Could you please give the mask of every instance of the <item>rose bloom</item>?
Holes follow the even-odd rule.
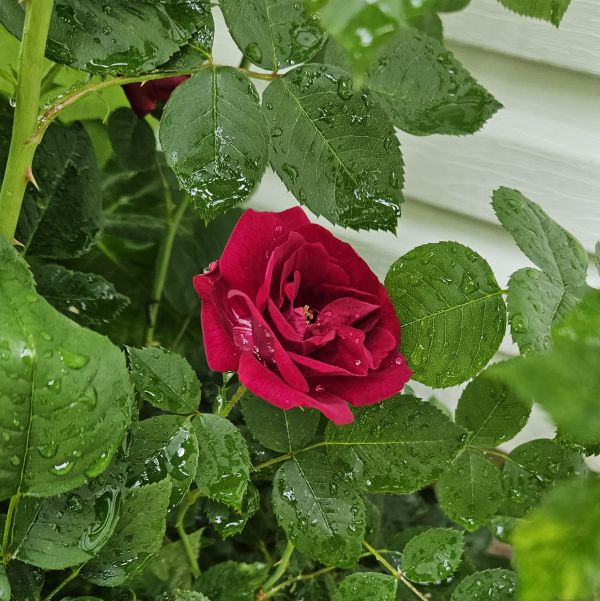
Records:
[[[281,409],[300,406],[317,409],[336,424],[346,424],[354,419],[348,405],[361,406],[376,403],[400,391],[412,373],[399,351],[400,325],[386,290],[368,266],[349,245],[339,240],[323,227],[310,223],[303,211],[298,207],[280,213],[245,211],[235,227],[220,259],[212,263],[204,274],[194,276],[194,286],[202,301],[201,317],[204,342],[209,368],[220,371],[236,371],[241,383],[258,396]]]
[[[189,77],[184,75],[164,78],[140,83],[125,84],[123,88],[133,111],[141,118],[156,110],[159,102],[163,104],[167,102],[171,94],[175,88]]]

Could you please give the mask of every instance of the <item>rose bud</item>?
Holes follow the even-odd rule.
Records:
[[[123,84],[123,88],[133,111],[141,118],[156,110],[158,103],[163,104],[167,102],[174,89],[181,83],[190,77],[185,75],[153,80],[141,83]]]
[[[298,206],[280,213],[247,211],[241,216],[219,260],[211,264],[206,272],[194,277],[194,286],[202,301],[201,317],[204,342],[209,368],[223,372],[236,371],[241,383],[258,396],[283,410],[298,406],[316,408],[336,424],[345,424],[354,420],[349,405],[360,406],[376,403],[398,393],[410,377],[411,371],[399,351],[400,325],[385,288],[351,246],[339,240],[323,227],[311,223]]]

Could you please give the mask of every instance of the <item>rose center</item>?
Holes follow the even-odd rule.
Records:
[[[311,309],[309,305],[304,305],[302,309],[303,311],[304,316],[307,325],[311,325],[315,322],[317,317],[317,313],[315,310]]]

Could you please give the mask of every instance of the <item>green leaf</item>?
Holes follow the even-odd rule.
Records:
[[[128,460],[128,487],[140,487],[169,478],[172,485],[170,505],[175,506],[182,500],[194,478],[198,465],[198,443],[190,421],[187,417],[172,415],[162,415],[138,422],[133,429],[133,439]]]
[[[538,503],[542,496],[554,486],[557,481],[563,480],[587,474],[588,470],[582,456],[578,453],[568,448],[559,446],[556,442],[548,439],[537,439],[523,444],[512,450],[503,466],[502,475],[502,481],[507,500],[503,507],[502,513],[512,517],[519,517],[523,516]]]
[[[130,303],[130,299],[116,291],[112,283],[97,274],[72,271],[60,265],[48,264],[43,264],[33,268],[38,292],[56,309],[81,325],[88,327],[97,327],[110,322]]]
[[[400,31],[380,57],[376,65],[370,70],[367,84],[374,96],[389,115],[396,126],[414,135],[446,134],[462,135],[476,132],[502,106],[486,89],[481,86],[453,55],[438,41],[412,28]]]
[[[495,354],[504,335],[506,324],[506,311],[502,293],[487,262],[479,255],[467,247],[455,242],[440,242],[420,246],[408,252],[392,265],[385,279],[385,284],[402,326],[401,349],[413,371],[412,378],[433,387],[446,387],[462,383],[477,374]]]
[[[513,540],[515,553],[515,562],[520,579],[519,598],[523,601],[553,601],[558,598],[565,601],[574,601],[591,598],[600,585],[600,572],[597,567],[600,554],[600,537],[596,536],[600,529],[600,480],[574,480],[559,487],[547,496],[540,507],[532,513],[527,521],[523,521],[516,530]]]
[[[193,420],[199,446],[199,455],[198,468],[195,479],[199,489],[208,497],[239,510],[241,509],[249,478],[250,462],[247,445],[240,431],[229,421],[225,418],[209,414],[203,414]]]
[[[260,496],[258,491],[254,485],[250,483],[247,488],[242,504],[241,509],[237,511],[226,505],[209,499],[206,504],[206,514],[209,520],[222,539],[226,539],[243,531],[249,519],[258,511],[260,503]]]
[[[597,409],[600,392],[600,347],[598,343],[597,333],[600,329],[600,291],[594,290],[587,293],[582,300],[552,331],[553,350],[535,354],[507,363],[499,372],[503,378],[521,394],[532,397],[550,413],[563,434],[573,441],[584,445],[600,443],[600,413]]]
[[[196,32],[204,30],[211,21],[209,2],[188,2],[184,0],[113,0],[109,3],[99,3],[94,0],[56,0],[47,43],[46,55],[49,59],[78,69],[95,73],[122,75],[134,75],[150,71],[166,62],[196,36]],[[16,0],[3,0],[0,10],[0,22],[17,37],[21,36],[25,8]]]
[[[89,483],[67,494],[40,499],[29,497],[24,498],[18,506],[13,533],[13,555],[21,561],[48,570],[60,570],[86,562],[91,559],[112,535],[121,513],[124,487],[124,471],[118,463]]]
[[[355,420],[351,425],[338,427],[329,422],[326,431],[326,443],[329,452],[351,468],[354,477],[363,489],[373,492],[407,493],[419,489],[433,481],[450,463],[464,443],[466,433],[438,409],[414,397],[398,395],[381,403],[355,410]]]
[[[206,596],[201,593],[193,591],[185,590],[176,590],[173,594],[165,598],[162,598],[158,601],[210,601]]]
[[[497,466],[480,451],[467,448],[458,457],[438,481],[436,487],[437,494],[440,505],[446,514],[456,523],[468,530],[472,531],[487,523],[494,514],[504,499],[500,472]]]
[[[462,559],[464,540],[463,533],[457,530],[438,528],[426,530],[426,531],[410,539],[403,549],[402,560],[402,569],[407,578],[418,583],[432,583],[445,580],[453,574],[458,568]]]
[[[32,288],[35,284],[29,265],[8,240],[0,236],[0,265],[13,277],[26,287]]]
[[[329,462],[325,454],[318,451],[307,451],[282,464],[273,481],[273,505],[277,521],[300,552],[311,558],[324,564],[347,568],[353,566],[358,560],[365,531],[365,508],[360,494],[343,480],[338,478],[334,468]]]
[[[226,561],[212,566],[203,572],[196,582],[194,588],[198,591],[205,594],[211,601],[255,601],[256,597],[255,593],[266,576],[268,569],[266,565],[257,562],[251,564]]]
[[[0,381],[4,382],[0,394],[0,435],[2,442],[0,449],[0,500],[14,495],[51,496],[70,491],[104,471],[130,423],[132,412],[132,392],[123,354],[104,337],[78,326],[57,312],[30,287],[22,284],[22,275],[15,275],[10,263],[0,265],[0,322],[2,326],[0,337]]]
[[[258,95],[252,83],[245,75],[230,67],[211,67],[203,70],[176,88],[166,106],[161,120],[160,139],[168,164],[172,168],[184,189],[190,194],[196,207],[204,219],[209,219],[232,208],[246,199],[262,177],[268,161],[268,135],[266,122],[258,101]]]
[[[0,565],[0,601],[11,601],[11,587],[9,579],[5,569],[4,565]]]
[[[39,601],[41,597],[41,591],[44,585],[44,572],[38,569],[18,561],[12,560],[6,566],[6,572],[11,588],[12,597],[10,601]]]
[[[103,222],[99,177],[94,151],[90,138],[82,125],[77,123],[67,126],[54,122],[49,128],[35,154],[32,171],[40,188],[39,193],[30,183],[26,192],[15,236],[25,247],[25,252],[31,255],[54,259],[68,259],[79,256],[88,251],[101,233]],[[6,156],[0,156],[0,172],[3,172]],[[6,127],[4,120],[0,118],[2,126]]]
[[[124,168],[136,171],[144,171],[155,168],[156,141],[154,133],[149,124],[143,119],[138,118],[136,114],[130,109],[123,107],[111,113],[108,122],[108,132],[114,153],[118,161]]]
[[[371,601],[394,601],[396,597],[397,585],[397,580],[392,576],[384,574],[372,572],[362,572],[351,574],[342,580],[331,601],[363,601],[368,598]]]
[[[451,601],[516,601],[517,597],[516,595],[517,583],[515,573],[509,570],[501,569],[492,569],[474,573],[466,577],[456,588],[452,594]]]
[[[470,0],[435,0],[435,10],[442,12],[453,12],[461,10],[465,8],[470,4]]]
[[[168,478],[162,481],[130,490],[125,499],[122,512],[114,533],[110,540],[105,544],[98,555],[87,563],[81,573],[88,581],[101,586],[112,587],[119,586],[142,570],[146,562],[160,550],[165,532],[167,511],[171,494],[171,483]]]
[[[518,14],[551,22],[554,26],[558,28],[571,0],[498,0],[501,4],[510,10]]]
[[[243,397],[241,403],[243,413],[246,424],[257,440],[265,447],[282,453],[286,453],[301,448],[310,442],[315,435],[319,422],[320,416],[319,412],[310,409],[296,408],[285,411],[274,406],[248,391]]]
[[[351,75],[336,67],[312,64],[302,66],[271,82],[263,94],[263,103],[271,131],[271,165],[286,186],[298,200],[316,214],[325,216],[330,222],[355,229],[380,229],[395,231],[402,201],[403,160],[392,124],[367,91],[353,92]]]
[[[471,432],[468,443],[481,447],[494,447],[513,438],[526,425],[531,409],[531,402],[518,396],[515,391],[503,383],[501,379],[494,377],[495,369],[493,364],[470,382],[461,394],[455,414],[456,423]]]
[[[195,373],[187,361],[179,355],[166,349],[160,348],[128,348],[132,373],[137,392],[148,402],[162,410],[175,413],[188,414],[197,410],[200,399],[200,384]]]
[[[219,5],[231,35],[237,45],[247,58],[255,64],[271,71],[276,71],[281,68],[305,62],[319,49],[323,36],[315,18],[309,15],[304,3],[293,0],[247,0],[242,3],[235,0],[222,0]]]

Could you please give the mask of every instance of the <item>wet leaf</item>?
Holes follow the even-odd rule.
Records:
[[[209,520],[222,539],[225,539],[242,532],[248,521],[259,509],[260,500],[260,496],[258,491],[254,485],[250,483],[247,488],[242,504],[241,509],[238,511],[224,504],[209,499],[206,505],[206,513]]]
[[[230,33],[238,47],[251,62],[268,70],[277,71],[278,69],[307,61],[320,47],[323,35],[316,19],[309,14],[303,2],[292,0],[247,0],[241,3],[235,0],[221,0],[220,6]]]
[[[212,601],[255,601],[256,597],[255,593],[266,576],[269,567],[259,562],[250,564],[231,561],[226,561],[212,566],[203,572],[195,584],[194,588],[207,596]]]
[[[170,507],[177,505],[183,498],[194,478],[198,465],[198,443],[190,421],[187,417],[172,415],[161,415],[138,422],[133,429],[133,439],[128,460],[128,486],[134,488],[161,481],[166,478],[170,479],[172,485]]]
[[[305,555],[322,563],[346,568],[354,565],[358,560],[365,531],[365,508],[360,494],[346,482],[338,478],[333,467],[327,460],[327,456],[319,451],[307,451],[284,463],[279,469],[273,481],[273,506],[278,523],[285,531],[290,541]]]
[[[551,22],[554,26],[558,28],[571,0],[498,0],[501,4],[510,10],[521,15],[543,20]]]
[[[94,0],[56,0],[48,40],[46,55],[50,60],[93,73],[121,75],[134,75],[150,71],[166,62],[190,42],[197,42],[195,32],[210,30],[212,21],[208,2],[179,0],[115,0],[99,3]],[[0,10],[0,22],[19,38],[23,29],[24,7],[16,0],[3,0]],[[208,37],[207,44],[213,40]]]
[[[142,570],[147,561],[160,550],[165,532],[167,511],[171,492],[171,483],[168,478],[162,481],[130,490],[125,498],[122,512],[114,533],[97,556],[86,564],[81,573],[89,581],[100,586],[111,587],[119,586]]]
[[[123,107],[111,113],[108,122],[108,132],[115,157],[124,168],[136,171],[143,171],[156,168],[156,141],[154,133],[149,124],[143,119],[138,118],[136,114],[130,109]]]
[[[269,84],[263,95],[263,104],[271,130],[271,165],[286,186],[298,200],[316,214],[324,216],[332,223],[355,229],[380,229],[395,231],[403,197],[402,190],[404,179],[402,157],[392,124],[367,91],[354,91],[351,75],[339,68],[325,65],[311,64],[297,68]]]
[[[15,273],[10,264],[0,264],[0,321],[3,325],[0,337],[0,381],[5,382],[0,389],[0,474],[0,500],[14,495],[51,496],[71,491],[104,471],[130,423],[132,412],[132,391],[123,355],[120,350],[104,337],[77,325],[56,311]]]
[[[450,529],[436,528],[427,530],[410,539],[403,549],[402,560],[402,570],[406,577],[414,582],[421,583],[432,583],[445,580],[451,576],[458,568],[462,559],[464,539],[462,532]]]
[[[494,364],[482,372],[473,380],[469,383],[460,396],[455,414],[456,423],[471,432],[468,443],[482,447],[494,447],[513,438],[526,425],[531,409],[531,401],[520,397],[516,392],[494,376]]]
[[[456,588],[452,594],[451,601],[516,601],[517,580],[514,572],[502,569],[492,569],[474,573],[466,577]]]
[[[463,445],[466,433],[438,409],[414,397],[398,395],[381,403],[355,410],[355,420],[351,425],[338,427],[329,422],[326,431],[326,442],[328,451],[348,466],[354,478],[362,488],[371,492],[405,493],[414,491],[430,483],[446,468]]]
[[[45,576],[42,570],[15,560],[12,560],[6,566],[6,572],[11,589],[12,596],[9,601],[38,601],[41,596],[41,591],[44,585]]]
[[[194,204],[204,219],[208,220],[243,202],[261,179],[268,161],[268,134],[266,122],[258,101],[258,95],[251,81],[243,74],[230,67],[211,67],[203,70],[176,88],[166,106],[161,120],[160,138],[167,162],[176,174],[181,185],[191,196]]]
[[[250,461],[247,445],[240,431],[227,419],[209,414],[203,414],[192,421],[198,439],[199,451],[198,469],[195,478],[199,489],[208,497],[238,510],[242,509],[242,505],[249,479]]]
[[[433,387],[446,387],[461,383],[476,375],[496,353],[504,335],[506,324],[506,311],[502,293],[488,264],[481,256],[467,247],[455,242],[440,242],[417,247],[398,259],[391,267],[385,279],[385,284],[402,325],[401,349],[413,371],[413,379]]]
[[[448,516],[456,523],[469,531],[473,531],[487,523],[494,514],[504,499],[499,468],[480,451],[467,448],[457,457],[450,467],[439,479],[436,486],[437,495],[441,507]]]
[[[319,423],[320,413],[312,409],[296,408],[285,411],[274,406],[248,391],[244,394],[241,403],[243,413],[246,424],[252,433],[261,444],[270,449],[284,453],[301,448],[310,442],[315,434]]]
[[[396,599],[397,581],[393,576],[372,572],[360,572],[348,576],[341,581],[331,601],[363,601],[368,598],[371,601],[393,601]]]
[[[486,89],[481,86],[453,55],[438,41],[413,29],[404,29],[395,36],[368,75],[367,86],[389,115],[396,126],[414,135],[446,134],[462,135],[476,132],[502,106]]]
[[[9,579],[4,565],[0,566],[0,601],[11,601],[11,587]]]
[[[117,292],[112,284],[101,276],[93,273],[84,273],[67,269],[60,265],[45,264],[34,267],[34,273],[38,292],[56,309],[81,325],[88,327],[99,326],[110,322],[130,303],[130,299],[124,295]]]
[[[186,359],[175,353],[163,348],[128,348],[131,371],[137,392],[149,403],[162,410],[175,413],[188,414],[197,410],[200,399],[200,384],[196,375]]]

